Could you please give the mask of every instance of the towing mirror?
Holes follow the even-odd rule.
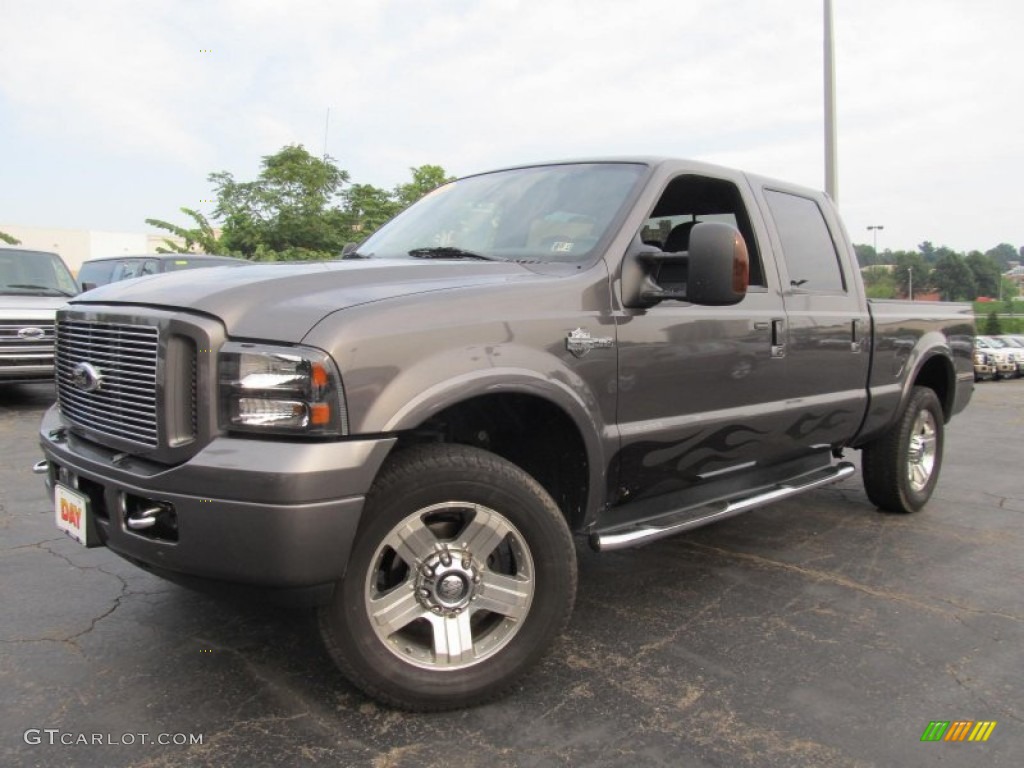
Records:
[[[696,304],[709,305],[731,305],[740,302],[745,296],[749,280],[749,257],[745,242],[741,234],[729,225],[715,222],[697,224],[690,233],[689,270],[687,288],[688,300]]]
[[[718,222],[702,222],[695,225],[690,234],[689,251],[676,253],[643,251],[628,257],[623,273],[624,301],[627,307],[648,307],[665,300],[677,300],[703,305],[731,305],[740,302],[746,294],[749,277],[749,259],[746,244],[741,234],[731,226]]]

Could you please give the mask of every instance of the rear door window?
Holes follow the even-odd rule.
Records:
[[[814,200],[796,195],[772,190],[765,190],[765,194],[783,251],[783,256],[792,288],[809,292],[845,292],[846,285],[836,248],[820,208]]]

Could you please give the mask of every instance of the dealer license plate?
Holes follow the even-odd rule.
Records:
[[[57,484],[55,490],[55,516],[57,528],[63,531],[71,537],[86,546],[96,546],[98,543],[91,525],[88,497],[62,485]]]

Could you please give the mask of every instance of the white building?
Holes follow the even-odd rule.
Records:
[[[0,224],[0,230],[22,241],[17,247],[58,253],[73,273],[77,274],[78,269],[85,260],[108,256],[155,253],[167,238],[180,242],[178,238],[156,233],[115,232],[94,230],[27,227],[14,224]]]

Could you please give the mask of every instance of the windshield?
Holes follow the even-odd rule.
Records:
[[[597,163],[544,166],[497,172],[463,179],[438,188],[379,230],[360,246],[358,254],[365,257],[469,258],[529,262],[580,262],[586,260],[610,227],[646,169],[637,164]]]
[[[2,250],[0,254],[0,294],[9,295],[73,296],[78,292],[75,282],[67,268],[58,256],[54,253],[19,250]]]
[[[981,346],[990,348],[999,349],[1005,348],[1008,345],[1003,341],[999,339],[991,337],[979,337],[979,341]]]

